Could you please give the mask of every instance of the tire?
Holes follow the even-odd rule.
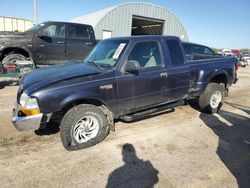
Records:
[[[3,66],[4,65],[11,64],[15,64],[16,61],[23,61],[27,60],[26,57],[20,54],[9,54],[6,56],[5,57],[2,61]]]
[[[4,67],[5,66],[9,64],[16,64],[17,61],[26,61],[27,59],[26,57],[20,54],[9,54],[3,59],[2,63]],[[19,71],[21,75],[23,75],[27,73],[32,71],[34,69],[34,65],[31,67],[27,67],[19,68]]]
[[[202,112],[210,114],[215,113],[219,111],[223,104],[224,99],[225,95],[225,90],[223,86],[217,83],[209,83],[206,88],[202,95],[200,96],[199,101],[199,108],[200,108]]]
[[[105,139],[105,137],[109,134],[110,128],[107,118],[103,111],[96,106],[88,104],[82,104],[73,107],[66,113],[62,119],[60,129],[60,134],[61,140],[63,145],[66,150],[76,150],[85,148],[90,147],[100,142]]]

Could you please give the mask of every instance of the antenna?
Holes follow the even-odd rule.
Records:
[[[37,0],[34,0],[34,24],[37,24],[38,23],[38,19],[37,6]]]

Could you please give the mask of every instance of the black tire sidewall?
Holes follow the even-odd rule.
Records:
[[[60,129],[60,134],[63,145],[67,150],[75,150],[89,147],[94,145],[100,142],[108,135],[109,131],[109,126],[108,121],[104,113],[97,107],[93,105],[78,105],[69,110],[65,115],[62,120],[61,126]],[[76,123],[84,116],[92,116],[96,118],[98,122],[99,126],[99,129],[97,135],[93,138],[84,143],[80,144],[76,142],[73,136],[73,130]]]

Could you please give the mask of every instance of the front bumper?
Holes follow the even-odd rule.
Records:
[[[12,122],[17,130],[22,131],[35,130],[39,129],[40,126],[42,121],[43,115],[42,113],[34,115],[26,116],[19,116],[20,109],[19,109],[18,105],[17,105],[13,112],[12,121]]]

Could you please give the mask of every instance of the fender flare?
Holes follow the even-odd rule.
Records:
[[[34,56],[32,51],[28,48],[24,46],[3,46],[0,50],[0,51],[2,54],[0,55],[3,55],[5,50],[10,49],[20,49],[26,51],[33,62],[34,64],[33,58],[34,60]]]

